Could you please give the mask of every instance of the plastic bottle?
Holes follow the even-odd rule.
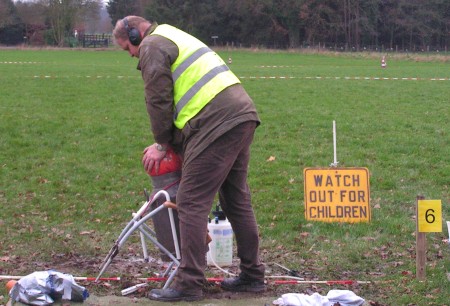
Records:
[[[211,266],[215,266],[216,265],[220,267],[229,266],[232,264],[233,245],[233,233],[231,225],[221,210],[219,210],[219,204],[218,204],[215,211],[213,212],[214,220],[209,222],[208,227],[209,233],[212,239],[212,240],[209,244],[209,250],[207,254],[207,264]]]

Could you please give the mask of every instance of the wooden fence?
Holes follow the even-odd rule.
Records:
[[[80,34],[78,38],[80,45],[84,48],[106,48],[110,45],[112,44],[112,35],[110,34]]]

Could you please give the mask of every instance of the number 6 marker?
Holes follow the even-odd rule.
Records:
[[[418,200],[418,232],[442,232],[442,209],[441,200]]]

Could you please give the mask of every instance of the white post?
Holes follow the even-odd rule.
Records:
[[[448,242],[450,246],[450,221],[446,221],[446,222],[448,229],[448,230],[449,237]],[[450,274],[449,275],[450,277]]]
[[[337,167],[338,163],[337,159],[337,155],[336,132],[336,123],[334,119],[333,121],[333,145],[334,155],[334,159],[333,163],[330,164],[330,167]]]

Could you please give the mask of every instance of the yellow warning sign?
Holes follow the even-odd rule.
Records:
[[[369,172],[367,168],[304,168],[304,175],[305,216],[307,220],[315,221],[334,222],[369,222],[371,218],[370,207],[369,203],[370,199]]]
[[[418,224],[418,232],[442,232],[442,205],[441,200],[418,200],[418,218],[417,220]]]

